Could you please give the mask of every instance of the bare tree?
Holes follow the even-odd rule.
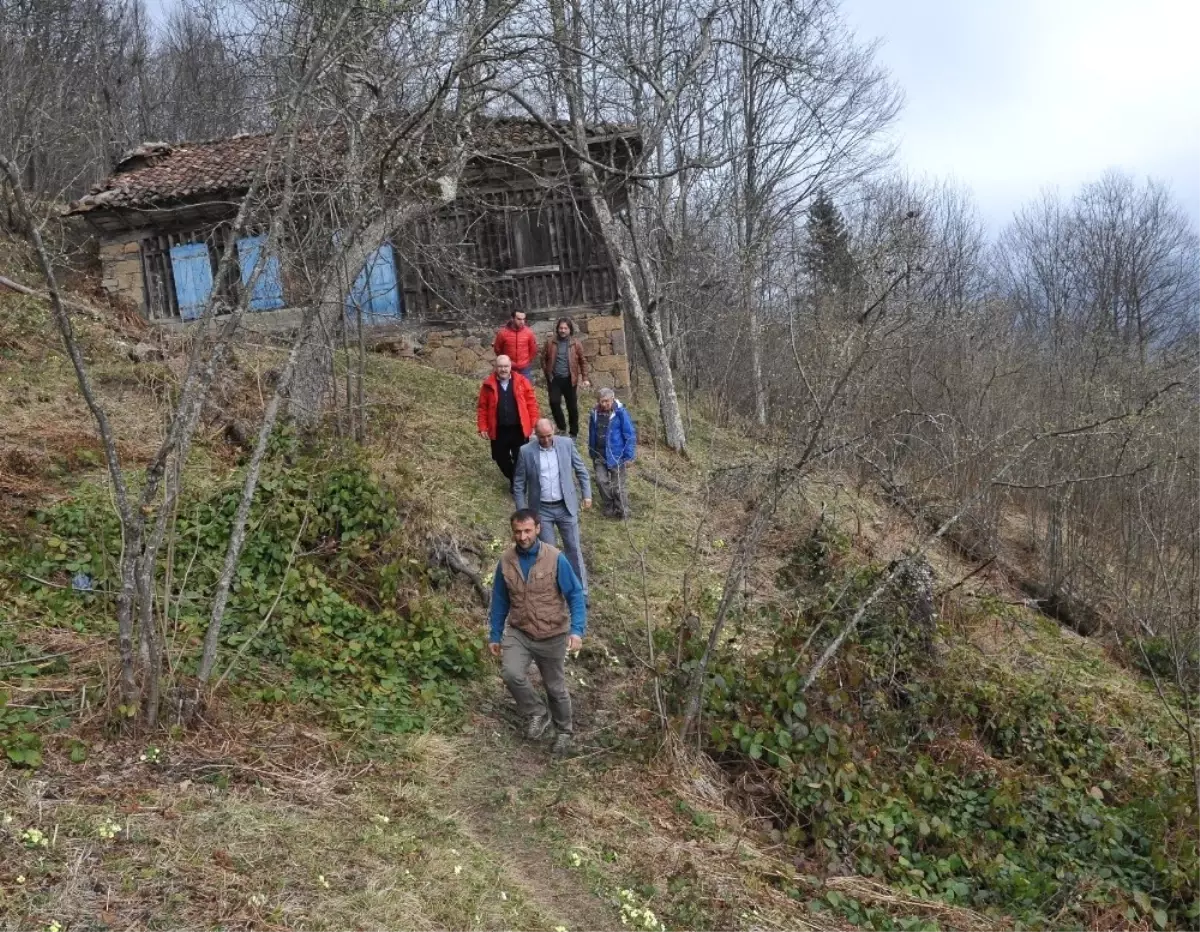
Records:
[[[255,112],[253,86],[250,73],[257,58],[240,50],[233,32],[238,28],[234,23],[223,23],[219,8],[189,5],[174,7],[167,16],[151,60],[152,87],[144,95],[140,138],[173,141],[201,141],[266,128],[260,125],[262,114]]]
[[[346,49],[318,94],[327,113],[334,115],[343,179],[326,197],[328,212],[339,219],[338,229],[332,231],[332,272],[313,299],[317,309],[313,336],[301,350],[288,409],[291,417],[303,424],[313,425],[333,394],[333,355],[338,335],[342,333],[347,287],[374,252],[398,231],[456,199],[463,170],[473,155],[473,126],[484,100],[480,69],[490,52],[489,41],[511,11],[509,3],[488,2],[471,9],[439,12],[429,6],[403,7],[386,15],[359,8],[355,16],[357,42]],[[425,89],[418,107],[398,119],[377,120],[381,105],[387,100],[416,98],[415,88]],[[430,55],[444,55],[448,45],[453,55],[447,60],[431,60]]]
[[[122,530],[123,550],[119,565],[120,587],[117,597],[118,649],[120,661],[119,712],[125,719],[139,718],[148,727],[156,726],[159,710],[162,643],[158,637],[154,601],[158,553],[165,540],[182,473],[204,401],[247,309],[255,280],[267,258],[270,246],[261,251],[249,284],[234,307],[224,307],[223,298],[215,289],[201,318],[176,401],[159,448],[145,469],[142,487],[135,493],[128,487],[109,421],[92,388],[69,318],[63,306],[51,258],[23,189],[20,168],[7,156],[0,163],[16,203],[23,230],[33,246],[48,287],[59,330],[103,441]],[[308,69],[281,110],[291,117],[280,124],[231,225],[233,234],[222,254],[216,276],[219,280],[233,262],[234,240],[258,210],[268,175],[281,169],[285,188],[292,169],[291,159],[280,159],[281,154],[295,152],[296,115],[308,85],[324,70],[340,27],[309,48]],[[286,198],[275,206],[274,233],[289,204]],[[143,648],[139,654],[135,646],[139,638]],[[225,312],[218,323],[218,311]]]
[[[1200,299],[1200,251],[1196,232],[1162,185],[1151,181],[1139,187],[1128,177],[1115,172],[1086,187],[1068,204],[1051,192],[1020,212],[1001,238],[997,255],[999,283],[1033,333],[1048,334],[1058,347],[1072,334],[1084,334],[1113,348],[1126,348],[1142,364],[1167,344],[1190,337]]]
[[[820,0],[796,4],[766,0],[743,0],[735,4],[719,38],[725,63],[721,73],[727,105],[722,128],[732,159],[727,183],[732,209],[730,218],[739,255],[739,301],[749,340],[749,366],[756,421],[765,427],[768,416],[768,392],[763,362],[763,322],[766,268],[773,240],[794,214],[822,189],[835,197],[846,184],[865,178],[889,156],[877,135],[896,117],[901,99],[885,73],[873,63],[874,47],[860,47],[840,20],[836,5]]]
[[[662,319],[662,304],[654,271],[639,245],[645,239],[637,224],[639,194],[632,192],[626,214],[629,224],[623,226],[608,199],[617,182],[675,175],[675,169],[656,173],[653,167],[670,124],[677,117],[682,95],[688,90],[711,53],[712,14],[695,17],[696,37],[669,52],[678,60],[671,86],[658,85],[650,72],[642,70],[630,44],[623,40],[624,7],[600,6],[585,8],[579,0],[552,0],[548,5],[549,31],[541,36],[552,90],[561,93],[568,116],[568,133],[555,132],[576,163],[575,170],[583,203],[596,222],[599,235],[614,269],[621,303],[637,337],[654,382],[667,445],[678,452],[686,448],[686,437]],[[637,146],[610,154],[608,162],[594,159],[588,144],[588,116],[633,116],[642,135]],[[545,117],[519,87],[511,86],[504,91],[524,109],[549,127]],[[613,14],[602,26],[596,16]],[[653,87],[653,97],[644,92]]]

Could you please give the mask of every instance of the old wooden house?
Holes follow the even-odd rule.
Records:
[[[531,120],[502,117],[479,119],[474,132],[475,148],[454,202],[393,235],[362,268],[347,295],[347,312],[361,312],[365,323],[401,333],[401,350],[464,373],[479,374],[490,364],[490,334],[516,309],[525,310],[537,330],[548,331],[557,316],[570,316],[577,324],[600,384],[628,385],[625,343],[613,272],[588,210],[572,183],[569,158],[553,130]],[[147,319],[167,325],[184,323],[201,315],[215,289],[230,301],[242,297],[265,236],[253,231],[236,241],[234,269],[217,282],[218,258],[230,239],[230,222],[270,144],[270,135],[242,135],[200,143],[146,143],[123,157],[111,175],[67,210],[86,221],[98,234],[105,289],[135,305]],[[264,327],[287,326],[311,295],[287,263],[273,257],[261,268],[248,302],[256,324]],[[590,156],[618,166],[641,144],[636,132],[625,125],[589,126]],[[625,197],[619,183],[609,195],[619,210]],[[316,151],[310,165],[324,164]]]

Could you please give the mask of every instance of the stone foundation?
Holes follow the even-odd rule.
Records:
[[[482,379],[491,372],[495,355],[491,347],[498,326],[471,325],[458,328],[403,326],[373,340],[373,348],[402,357],[416,359],[436,368]],[[587,360],[592,387],[629,388],[630,381],[623,318],[609,314],[598,314],[588,317],[572,317]],[[554,330],[554,320],[531,322],[540,347]],[[535,363],[535,372],[541,381],[540,365]]]
[[[145,300],[140,249],[142,234],[138,233],[106,240],[99,248],[99,256],[102,268],[102,286],[109,295],[130,303],[141,313],[145,313]]]

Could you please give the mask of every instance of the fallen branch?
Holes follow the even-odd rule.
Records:
[[[685,494],[685,490],[682,486],[670,479],[659,475],[649,470],[643,468],[639,470],[641,477],[655,486],[664,489],[669,492],[679,495]]]
[[[20,284],[0,275],[0,286],[16,292],[47,301],[51,300],[50,295]],[[66,306],[78,311],[93,320],[98,321],[102,319],[102,312],[92,306],[73,300],[62,298],[61,303]]]
[[[960,520],[959,527],[948,530],[943,537],[953,549],[966,558],[980,561],[981,565],[941,595],[946,595],[989,566],[995,565],[996,570],[1028,597],[1025,605],[1085,636],[1093,636],[1104,626],[1100,611],[1067,587],[1061,585],[1056,588],[1031,575],[1014,563],[998,556],[999,543],[990,532],[971,524],[964,525]],[[944,520],[946,509],[910,496],[903,488],[884,479],[881,486],[890,501],[924,526],[934,529]],[[961,511],[957,517],[967,518]],[[998,484],[998,480],[991,480],[992,485]]]
[[[112,595],[117,594],[113,590],[97,588],[75,589],[75,585],[54,582],[28,573],[21,573],[22,577],[36,582],[44,586],[59,589],[66,590],[73,589],[80,592],[88,594],[99,594]]]
[[[827,878],[824,885],[830,889],[837,890],[855,898],[869,903],[930,914],[947,921],[950,927],[965,930],[986,930],[998,928],[998,923],[974,911],[933,900],[918,898],[896,890],[876,881],[857,876]]]
[[[990,566],[996,561],[994,555],[976,567],[953,584],[947,588],[936,593],[936,598],[943,598],[947,595],[956,590]]]
[[[430,539],[430,563],[443,566],[468,578],[472,584],[484,607],[490,607],[490,595],[480,576],[462,557],[460,544],[452,536],[439,536]]]
[[[76,653],[84,649],[83,647],[77,647],[65,651],[22,660],[0,662],[0,668],[14,667],[32,665],[39,665],[49,661]],[[69,687],[72,691],[75,687]]]

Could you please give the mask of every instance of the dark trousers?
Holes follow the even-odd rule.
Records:
[[[498,428],[498,434],[496,439],[491,441],[491,451],[492,457],[511,486],[520,449],[527,439],[524,435],[519,425],[503,425]]]
[[[551,379],[549,385],[549,400],[554,420],[558,430],[562,432],[567,430],[568,423],[563,414],[562,403],[565,398],[569,425],[569,433],[572,438],[577,437],[579,424],[577,396],[577,391],[569,376],[556,376]]]
[[[628,499],[627,482],[627,465],[623,463],[610,470],[602,458],[594,458],[593,462],[603,513],[609,517],[615,517],[626,520],[631,516]]]

